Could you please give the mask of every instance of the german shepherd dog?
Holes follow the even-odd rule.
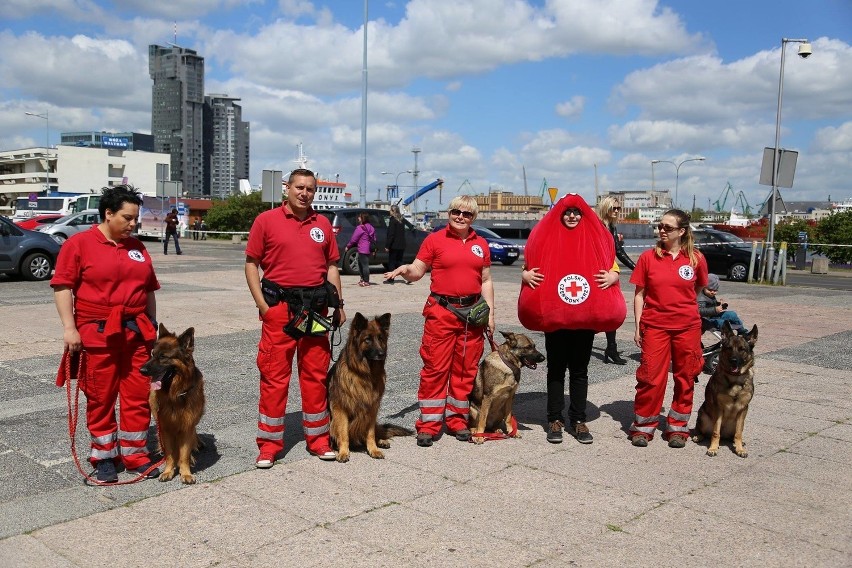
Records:
[[[537,350],[533,341],[526,335],[500,331],[506,341],[484,358],[479,367],[472,392],[470,396],[470,415],[469,422],[472,428],[472,440],[479,445],[485,441],[484,432],[500,432],[511,433],[513,400],[519,385],[522,366],[535,370],[537,363],[545,361],[545,356]],[[513,437],[520,437],[516,430]]]
[[[337,447],[337,462],[347,462],[350,457],[350,445],[364,447],[372,458],[381,459],[385,456],[379,448],[390,448],[389,439],[394,436],[412,435],[413,431],[393,425],[377,423],[378,412],[386,383],[385,365],[391,317],[390,312],[369,321],[359,312],[355,314],[351,324],[347,342],[335,364],[329,369],[328,378],[329,407],[331,416],[330,435]]]
[[[151,357],[141,368],[141,372],[151,378],[150,406],[159,430],[161,450],[165,458],[164,468],[158,479],[162,482],[173,480],[176,464],[179,469],[181,481],[185,484],[194,484],[196,480],[189,467],[195,463],[193,452],[202,447],[196,428],[204,412],[205,405],[204,384],[202,374],[197,368],[193,359],[194,343],[194,328],[189,328],[178,337],[169,331],[160,323],[158,340],[154,344]]]
[[[753,372],[754,358],[753,349],[758,337],[758,329],[756,325],[745,335],[736,335],[727,321],[722,328],[722,343],[717,366],[705,389],[705,399],[698,412],[693,441],[699,442],[705,437],[710,437],[710,444],[705,455],[716,456],[719,448],[720,438],[733,439],[735,454],[744,458],[748,456],[743,439],[743,430],[748,408],[754,392]]]

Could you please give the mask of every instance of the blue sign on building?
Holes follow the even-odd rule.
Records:
[[[114,148],[127,149],[129,146],[129,142],[128,138],[124,137],[108,136],[102,136],[101,143],[104,148]]]

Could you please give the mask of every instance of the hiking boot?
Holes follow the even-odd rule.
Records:
[[[416,442],[418,446],[423,447],[428,447],[432,446],[433,442],[433,435],[426,433],[418,433],[416,438]]]
[[[648,438],[641,434],[633,434],[630,438],[632,445],[638,447],[648,447]]]
[[[106,483],[114,483],[118,481],[118,476],[116,470],[115,465],[111,459],[106,460],[101,460],[96,463],[96,470],[97,472],[96,477],[99,482]]]
[[[142,474],[146,472],[150,468],[154,465],[155,462],[150,461],[144,465],[132,470],[138,474]],[[160,474],[159,468],[154,468],[145,475],[145,479],[151,479],[158,478]]]
[[[548,423],[547,434],[546,438],[548,442],[556,444],[562,442],[563,438],[562,430],[564,425],[561,420],[556,420]]]
[[[593,438],[588,428],[584,422],[576,422],[572,427],[570,431],[571,435],[575,437],[577,441],[583,444],[590,444],[593,442]]]
[[[669,438],[668,445],[671,448],[684,448],[688,438],[684,435],[678,434],[674,434]]]
[[[454,433],[455,438],[460,441],[465,442],[469,441],[471,437],[471,431],[468,429],[463,429]]]

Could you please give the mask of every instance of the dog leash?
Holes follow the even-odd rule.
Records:
[[[80,390],[79,379],[79,374],[83,369],[87,369],[87,354],[83,351],[79,352],[79,357],[74,357],[67,350],[63,356],[62,363],[63,368],[60,372],[64,371],[64,383],[66,387],[66,393],[68,413],[68,423],[71,453],[76,467],[79,472],[87,481],[99,486],[108,486],[132,484],[147,478],[148,474],[159,467],[164,463],[164,458],[152,465],[134,479],[114,482],[102,482],[93,477],[94,470],[91,474],[84,473],[76,449],[76,432],[79,419],[79,394]],[[75,379],[76,384],[72,408],[71,382]],[[159,423],[157,422],[157,431],[158,441],[160,440]],[[77,360],[77,368],[73,367],[73,360]],[[57,382],[61,387],[60,379],[57,377]]]

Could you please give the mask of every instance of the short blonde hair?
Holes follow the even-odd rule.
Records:
[[[474,197],[467,195],[459,195],[452,199],[447,210],[448,212],[453,209],[462,209],[471,211],[474,215],[474,221],[478,215],[478,205]]]

